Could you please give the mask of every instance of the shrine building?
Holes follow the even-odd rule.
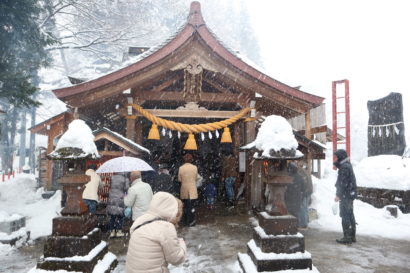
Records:
[[[169,165],[171,174],[175,175],[182,161],[182,155],[188,152],[194,155],[196,165],[204,178],[211,181],[220,179],[221,155],[224,151],[231,151],[237,156],[241,182],[245,183],[246,201],[251,205],[255,202],[251,200],[252,192],[261,190],[252,177],[252,152],[241,151],[240,147],[255,140],[259,122],[268,115],[279,115],[289,120],[302,119],[303,126],[294,130],[299,147],[313,172],[320,173],[320,163],[311,164],[324,158],[324,147],[314,140],[316,134],[326,132],[326,127],[323,122],[313,122],[318,109],[323,109],[324,98],[304,92],[273,79],[242,59],[239,55],[224,45],[207,26],[202,16],[199,2],[192,2],[186,24],[174,35],[164,43],[148,50],[144,49],[135,62],[128,66],[98,78],[53,91],[56,97],[68,105],[69,110],[39,124],[31,128],[32,132],[48,136],[48,144],[44,154],[49,154],[53,149],[57,139],[65,132],[69,123],[76,118],[83,119],[95,131],[97,148],[102,156],[102,161],[124,154],[141,157],[151,164],[162,163]],[[42,157],[40,169],[40,179],[43,186],[49,190],[58,187],[55,181],[64,171],[57,163]]]

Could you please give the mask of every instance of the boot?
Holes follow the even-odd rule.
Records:
[[[349,245],[352,244],[352,239],[348,237],[344,237],[340,239],[336,239],[336,242],[341,244],[345,244]]]
[[[121,230],[117,231],[117,232],[116,236],[119,237],[124,237],[125,235],[123,231]]]
[[[114,229],[112,232],[111,230],[110,237],[111,238],[115,238],[116,236],[116,232]]]
[[[352,242],[356,243],[356,224],[355,222],[351,230],[351,236]]]

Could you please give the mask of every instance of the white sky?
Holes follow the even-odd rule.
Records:
[[[402,93],[405,107],[410,108],[410,90],[408,81],[410,77],[410,1],[350,0],[339,1],[323,0],[300,1],[294,0],[246,0],[257,35],[265,68],[273,78],[293,86],[302,86],[302,90],[331,99],[331,81],[346,79],[350,80],[352,135],[352,156],[359,159],[367,155],[367,100],[381,98],[392,92]],[[327,99],[327,119],[330,126],[331,100]],[[410,111],[404,109],[404,119],[407,124],[407,136],[410,130],[406,117]]]
[[[316,94],[324,96],[330,94],[332,80],[349,79],[352,92],[366,93],[366,97],[376,98],[392,91],[405,92],[408,88],[407,80],[410,70],[410,1],[380,1],[376,0],[344,1],[306,1],[284,0],[278,1],[258,0],[248,2],[249,7],[261,47],[261,54],[264,58],[264,65],[276,79],[292,85],[301,85],[304,89]]]

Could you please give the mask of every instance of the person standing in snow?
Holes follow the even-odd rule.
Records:
[[[357,195],[357,189],[355,175],[351,164],[345,150],[339,149],[334,153],[337,158],[336,162],[333,163],[338,169],[338,175],[337,180],[335,185],[336,189],[336,194],[335,201],[339,202],[340,216],[342,218],[343,238],[335,240],[339,243],[344,244],[351,244],[352,242],[356,242],[356,224],[353,207],[353,202]]]
[[[208,209],[214,209],[217,193],[216,187],[213,183],[209,182],[208,182],[205,188],[205,195]]]
[[[183,223],[187,226],[193,226],[196,224],[195,217],[195,210],[193,202],[198,198],[198,194],[196,185],[196,181],[198,176],[198,170],[196,166],[192,164],[193,160],[193,156],[191,154],[187,154],[183,156],[184,164],[179,168],[178,175],[178,180],[181,184],[180,197],[184,204],[184,208]]]
[[[168,264],[178,265],[184,262],[186,257],[186,246],[183,239],[177,237],[176,229],[173,223],[177,221],[178,207],[177,199],[171,194],[164,192],[159,192],[154,194],[148,211],[145,213],[134,222],[130,230],[130,239],[126,259],[125,272],[128,273],[156,272],[169,273]]]
[[[174,190],[174,186],[171,175],[170,174],[166,164],[159,164],[158,170],[158,174],[155,181],[154,180],[152,189],[154,193],[162,191],[163,192],[167,192],[173,194]]]
[[[88,212],[92,214],[96,214],[96,209],[98,201],[98,191],[102,186],[102,182],[100,176],[94,171],[97,169],[95,165],[90,165],[85,174],[90,177],[90,181],[85,185],[85,188],[83,192],[82,197],[88,209]]]
[[[304,189],[303,196],[299,213],[298,215],[299,225],[300,228],[307,228],[309,220],[308,207],[310,203],[311,199],[311,196],[313,192],[313,187],[311,175],[307,169],[303,169],[306,162],[302,161],[298,161],[298,171],[299,175],[303,178],[304,185]]]
[[[229,152],[224,156],[222,166],[222,181],[224,182],[227,201],[229,206],[233,206],[234,205],[234,201],[235,193],[234,188],[238,175],[237,168],[238,166],[236,158]]]
[[[132,220],[134,221],[148,210],[153,194],[151,187],[148,183],[143,182],[141,179],[141,172],[135,171],[130,173],[130,179],[132,182],[131,186],[128,191],[128,192],[124,198],[124,202],[125,206],[132,208]]]
[[[115,173],[111,179],[111,183],[106,211],[110,218],[109,229],[111,233],[110,236],[113,237],[119,236],[118,237],[124,236],[122,229],[124,221],[124,207],[125,209],[124,200],[124,196],[127,191],[129,187],[129,180],[125,173]]]
[[[298,226],[300,226],[299,212],[301,207],[302,201],[303,196],[305,191],[304,184],[304,180],[302,176],[298,172],[298,166],[294,163],[289,163],[288,167],[288,171],[289,175],[293,178],[293,182],[287,186],[285,194],[285,202],[289,213],[294,216],[298,218]]]

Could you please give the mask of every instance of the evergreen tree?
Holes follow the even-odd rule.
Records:
[[[28,106],[38,104],[31,97],[36,91],[36,87],[31,83],[30,79],[40,67],[46,65],[48,61],[45,46],[51,44],[52,40],[42,33],[38,25],[38,19],[42,10],[38,0],[2,0],[0,4],[0,100],[18,106]]]

